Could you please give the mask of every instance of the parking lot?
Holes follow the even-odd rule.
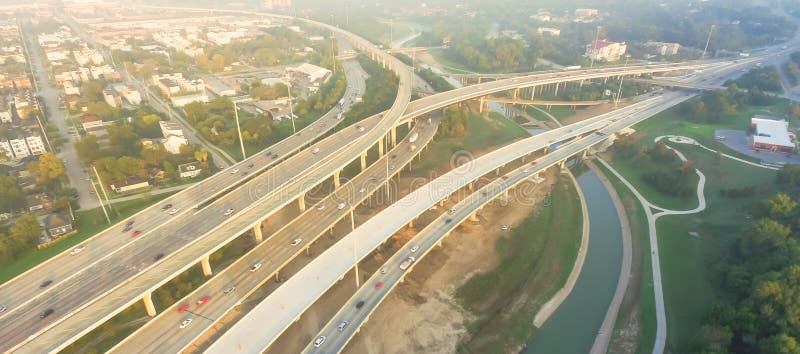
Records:
[[[794,154],[778,153],[763,151],[757,151],[752,149],[752,139],[745,131],[737,130],[715,130],[715,137],[723,137],[724,140],[717,139],[730,148],[745,155],[755,158],[767,163],[785,163],[800,164],[800,156]]]

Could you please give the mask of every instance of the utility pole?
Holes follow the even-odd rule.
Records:
[[[616,108],[621,98],[621,91],[623,83],[624,77],[625,76],[620,76],[620,82],[618,90],[617,97],[614,104],[614,108]],[[626,55],[625,57],[626,57],[625,63],[623,69],[623,73],[627,66],[630,55]]]
[[[389,49],[392,49],[393,47],[393,19],[390,19],[390,36]]]
[[[92,185],[93,190],[97,196],[98,200],[109,225],[111,224],[111,221],[105,206],[105,204],[97,190],[96,186],[90,181],[91,187]],[[98,176],[98,181],[102,188],[102,180],[99,179],[99,174]],[[94,172],[97,174],[96,168],[95,170],[93,165]]]
[[[700,58],[701,60],[705,57],[710,41],[712,33],[715,27],[716,26],[712,24],[708,34],[707,41],[704,48],[703,52]]]
[[[355,270],[356,288],[357,290],[360,286],[360,282],[358,269],[358,265],[357,244],[355,234],[353,234],[354,266]],[[353,207],[350,211],[351,221],[351,230],[355,230],[354,219],[354,209]]]
[[[595,40],[591,43],[590,60],[591,58],[590,64],[590,68],[594,67],[593,66],[595,56],[598,54],[594,53],[598,50],[597,46],[597,42],[599,38],[599,31],[601,26],[597,26]]]
[[[242,152],[243,160],[247,158],[246,155],[245,149],[243,143],[240,126],[238,114],[238,110],[237,106],[236,101],[232,101],[233,105],[236,124],[238,136],[239,136],[241,150]]]
[[[293,105],[291,91],[291,82],[287,80],[288,100],[289,98],[288,103],[290,111],[290,118],[292,123],[293,133],[296,133],[295,120],[294,121],[293,109]]]

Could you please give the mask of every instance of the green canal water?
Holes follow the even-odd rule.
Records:
[[[585,354],[590,350],[614,293],[618,279],[621,266],[622,250],[621,228],[617,213],[610,196],[596,174],[589,170],[576,177],[585,197],[590,220],[590,240],[585,262],[575,286],[570,294],[556,311],[530,339],[522,354]]]

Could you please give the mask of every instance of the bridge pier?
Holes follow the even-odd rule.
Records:
[[[478,222],[477,214],[478,210],[477,210],[470,214],[469,219],[472,222]]]
[[[204,276],[210,276],[213,274],[212,269],[210,265],[210,259],[208,255],[201,259],[201,264]]]
[[[446,198],[441,200],[438,203],[440,207],[443,207],[445,203]]]
[[[392,147],[396,147],[397,135],[397,133],[396,126],[392,126],[390,132]]]
[[[360,161],[361,171],[364,171],[366,168],[366,159],[367,155],[366,152],[360,155]]]
[[[383,140],[382,138],[380,142],[379,140],[378,146],[379,158],[382,158],[384,154],[384,151]]]
[[[341,170],[338,170],[334,172],[333,176],[333,180],[335,188],[339,188],[340,186],[340,176]]]
[[[144,303],[148,316],[153,317],[157,314],[155,307],[152,300],[152,292],[149,292],[144,295],[142,299]]]
[[[472,191],[473,189],[474,191],[474,181],[470,182],[468,184],[468,190]]]
[[[484,104],[484,100],[483,96],[479,98],[479,113],[482,113],[483,111]]]
[[[304,197],[305,194],[303,194],[298,197],[298,203],[300,211],[303,212],[307,209],[306,208]]]
[[[566,166],[566,161],[568,160],[564,159],[559,162],[559,164],[558,164],[560,169],[564,169]]]
[[[581,156],[582,159],[586,159],[588,155],[588,149],[582,151]]]
[[[556,82],[555,87],[554,97],[555,96],[557,96],[559,87],[559,82]]]
[[[258,224],[253,227],[254,240],[256,243],[260,243],[263,239],[263,234],[261,228],[261,222],[258,223]]]

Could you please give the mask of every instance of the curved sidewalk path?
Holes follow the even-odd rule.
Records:
[[[651,253],[651,260],[653,272],[653,279],[656,309],[656,318],[657,322],[656,337],[652,353],[657,354],[663,354],[665,346],[667,330],[660,265],[657,237],[656,222],[659,217],[667,215],[684,215],[697,213],[703,211],[706,207],[706,201],[704,195],[704,190],[706,178],[704,174],[695,168],[695,171],[699,178],[697,189],[698,206],[692,209],[680,211],[663,208],[651,203],[638,192],[633,185],[609,164],[601,158],[596,159],[601,163],[619,179],[636,197],[644,208],[648,223],[648,228]],[[668,146],[682,161],[686,161],[686,157],[680,152]],[[606,328],[601,328],[601,331],[610,332],[613,328],[613,322]],[[658,141],[666,137],[671,137],[675,138],[678,136],[659,136],[654,141]]]

